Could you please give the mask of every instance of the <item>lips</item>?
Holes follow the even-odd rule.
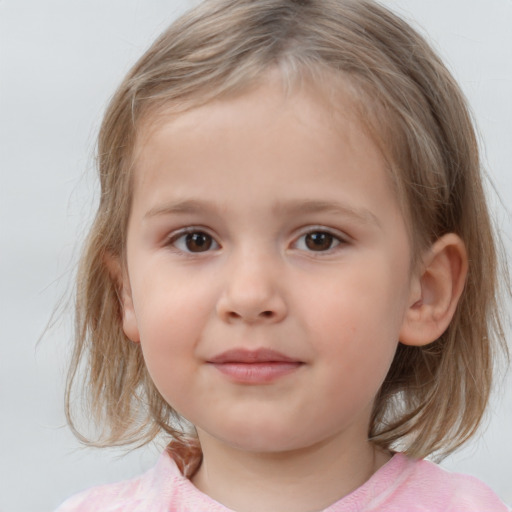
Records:
[[[272,349],[259,349],[255,350],[237,349],[233,349],[222,353],[208,360],[211,363],[219,364],[232,363],[242,363],[249,364],[254,363],[277,362],[300,362]]]
[[[232,381],[242,384],[267,384],[291,374],[295,372],[303,365],[302,361],[297,360],[271,349],[248,350],[244,349],[233,349],[222,353],[208,360],[207,363],[211,365],[222,374],[227,377]]]

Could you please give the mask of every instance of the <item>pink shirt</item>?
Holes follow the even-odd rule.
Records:
[[[487,486],[474,477],[449,472],[428,461],[411,459],[402,454],[396,454],[363,485],[350,494],[328,507],[324,512],[360,512],[365,511],[400,512],[511,512]],[[187,479],[181,473],[168,453],[164,451],[155,467],[139,477],[123,482],[97,487],[81,493],[68,500],[55,512],[230,512],[230,510],[201,492]]]

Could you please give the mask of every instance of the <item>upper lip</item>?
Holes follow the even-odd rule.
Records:
[[[300,362],[296,359],[292,358],[272,349],[264,348],[253,350],[238,348],[225,351],[209,359],[208,362],[216,364],[235,363],[245,363],[243,364],[270,362]]]

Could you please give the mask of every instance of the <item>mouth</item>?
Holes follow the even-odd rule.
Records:
[[[285,355],[272,349],[259,349],[255,350],[237,349],[233,349],[222,353],[208,360],[207,363],[211,365],[222,374],[234,382],[242,384],[268,384],[276,380],[291,374],[295,372],[303,366],[303,362]]]

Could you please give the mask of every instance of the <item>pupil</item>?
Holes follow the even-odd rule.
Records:
[[[212,238],[208,235],[204,233],[193,233],[187,235],[186,240],[186,245],[188,249],[192,252],[200,252],[207,251],[211,247],[212,243]]]
[[[311,233],[306,236],[306,246],[310,249],[316,251],[322,250],[326,250],[330,248],[333,240],[333,236],[328,233],[316,232],[318,233]]]

